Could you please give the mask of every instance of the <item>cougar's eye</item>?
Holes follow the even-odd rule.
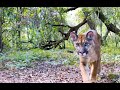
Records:
[[[87,43],[84,43],[84,46],[87,46]]]
[[[84,46],[89,46],[91,44],[87,43],[84,43]]]

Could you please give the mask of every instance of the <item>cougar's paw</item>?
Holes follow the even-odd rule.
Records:
[[[91,83],[96,83],[96,80],[90,80]]]
[[[88,81],[83,81],[83,83],[96,83],[96,80],[86,80]]]
[[[82,82],[84,83],[91,83],[91,81],[89,80],[85,81]]]

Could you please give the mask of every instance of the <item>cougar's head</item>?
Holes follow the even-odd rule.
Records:
[[[79,55],[83,56],[84,57],[88,55],[90,51],[90,50],[94,48],[94,35],[93,31],[88,31],[88,32],[84,34],[80,34],[78,35],[73,32],[70,33],[71,40],[72,40],[74,44],[74,48],[75,47],[78,54]]]

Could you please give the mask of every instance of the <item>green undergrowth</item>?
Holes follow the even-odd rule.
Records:
[[[102,46],[101,49],[101,54],[102,62],[105,63],[112,62],[110,63],[114,62],[119,63],[120,61],[120,47],[116,47],[111,45],[108,46],[107,44],[106,46]]]
[[[11,61],[18,67],[30,66],[31,62],[33,62],[37,60],[38,61],[49,61],[49,60],[58,62],[58,63],[62,62],[62,64],[69,65],[73,65],[78,61],[78,57],[76,57],[76,54],[70,53],[69,53],[67,49],[65,50],[56,50],[58,49],[54,50],[47,50],[35,49],[31,49],[33,50],[25,51],[16,51],[8,52],[4,54],[1,54],[0,57],[0,61]]]
[[[3,54],[1,52],[0,57],[0,61],[9,61],[13,62],[12,65],[14,64],[17,68],[22,67],[31,66],[31,62],[38,61],[47,61],[49,62],[56,61],[52,63],[55,63],[55,62],[59,64],[70,65],[79,65],[79,58],[75,51],[75,50],[72,43],[66,42],[66,49],[56,49],[46,50],[42,50],[38,48],[37,49],[33,49],[26,51],[18,51],[12,50],[11,52],[11,50]],[[112,42],[111,45],[109,42],[109,44],[102,46],[101,47],[101,57],[102,63],[107,63],[118,62],[116,63],[120,62],[120,47],[115,47]],[[12,64],[7,64],[8,66]]]

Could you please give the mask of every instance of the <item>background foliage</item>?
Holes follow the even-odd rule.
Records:
[[[65,40],[56,47],[57,48],[53,47],[49,50],[45,50],[45,46],[57,41],[61,40],[64,36],[59,31],[65,32],[66,34],[69,30],[69,27],[67,27],[68,24],[71,28],[79,24],[85,17],[85,13],[83,12],[89,12],[89,17],[95,24],[96,29],[103,39],[104,44],[101,46],[102,60],[104,62],[108,62],[108,61],[112,62],[117,61],[119,62],[120,58],[120,37],[114,33],[110,31],[106,37],[107,28],[105,24],[106,23],[111,23],[115,25],[119,30],[120,28],[120,8],[118,7],[102,7],[100,8],[107,19],[106,20],[104,24],[98,17],[95,12],[99,8],[89,7],[77,8],[76,10],[68,11],[70,12],[65,12],[66,9],[69,9],[69,7],[1,7],[0,10],[0,60],[3,61],[12,61],[17,67],[26,66],[30,66],[30,62],[32,62],[35,60],[55,60],[59,63],[64,63],[67,65],[77,65],[79,61],[78,56],[75,54],[73,45],[70,39],[66,40]],[[88,24],[84,24],[83,26],[79,28],[78,33],[82,33],[86,31],[90,28]],[[63,26],[56,26],[58,25],[65,25]],[[13,64],[7,64],[9,65],[7,66],[11,65]]]

